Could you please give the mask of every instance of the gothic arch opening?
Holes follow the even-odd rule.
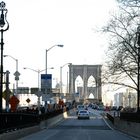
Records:
[[[96,87],[96,83],[95,78],[91,75],[88,79],[87,85],[88,84],[87,86],[90,87]]]
[[[75,80],[75,91],[79,99],[81,97],[82,93],[83,85],[83,81],[80,75],[79,74]]]
[[[91,75],[88,79],[87,84],[87,89],[88,93],[87,94],[87,98],[94,99],[95,98],[96,90],[96,82],[95,78]]]
[[[95,98],[93,94],[94,93],[90,93],[89,95],[89,99],[94,99]]]

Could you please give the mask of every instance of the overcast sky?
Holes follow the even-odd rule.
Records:
[[[23,67],[28,67],[37,70],[41,70],[45,69],[45,54],[46,50],[56,44],[62,44],[65,46],[63,48],[55,47],[48,52],[48,67],[54,67],[54,70],[48,70],[48,73],[53,73],[53,79],[57,79],[59,82],[60,72],[60,67],[67,63],[78,64],[92,64],[90,65],[98,64],[102,64],[104,59],[104,51],[107,45],[105,43],[105,39],[94,31],[95,27],[100,27],[106,24],[110,14],[113,10],[115,6],[115,0],[5,0],[6,6],[8,10],[7,19],[9,21],[10,27],[8,31],[4,33],[4,54],[13,56],[14,58],[18,59],[19,63],[19,71],[21,75],[19,82],[19,86],[26,86],[33,87],[37,86],[37,73],[30,70],[23,70]],[[10,79],[11,85],[15,83],[13,74],[16,69],[15,61],[8,57],[4,59],[4,70],[10,70]],[[66,65],[63,69],[63,71],[67,71],[68,67]],[[67,72],[63,73],[63,77],[66,77],[66,73]]]

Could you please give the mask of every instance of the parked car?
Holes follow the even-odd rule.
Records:
[[[89,119],[90,117],[89,111],[87,110],[80,110],[78,113],[77,118],[80,119]]]

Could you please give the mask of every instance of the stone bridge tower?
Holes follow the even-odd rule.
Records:
[[[98,101],[101,101],[102,100],[101,96],[102,92],[101,87],[101,67],[103,66],[99,65],[74,65],[70,64],[69,67],[69,93],[71,94],[75,94],[75,81],[78,76],[80,76],[82,78],[83,82],[82,92],[80,96],[82,99],[86,99],[88,98],[90,93],[88,89],[88,80],[90,76],[93,76],[95,80],[95,84],[96,86],[94,92],[94,99]]]

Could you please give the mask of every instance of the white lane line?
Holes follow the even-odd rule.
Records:
[[[114,130],[114,128],[112,128],[102,115],[101,115],[97,112],[90,110],[91,113],[94,114],[103,119],[103,120],[106,124],[111,130]]]
[[[111,127],[105,119],[103,116],[102,118],[108,127],[112,130],[113,130],[115,129]]]

